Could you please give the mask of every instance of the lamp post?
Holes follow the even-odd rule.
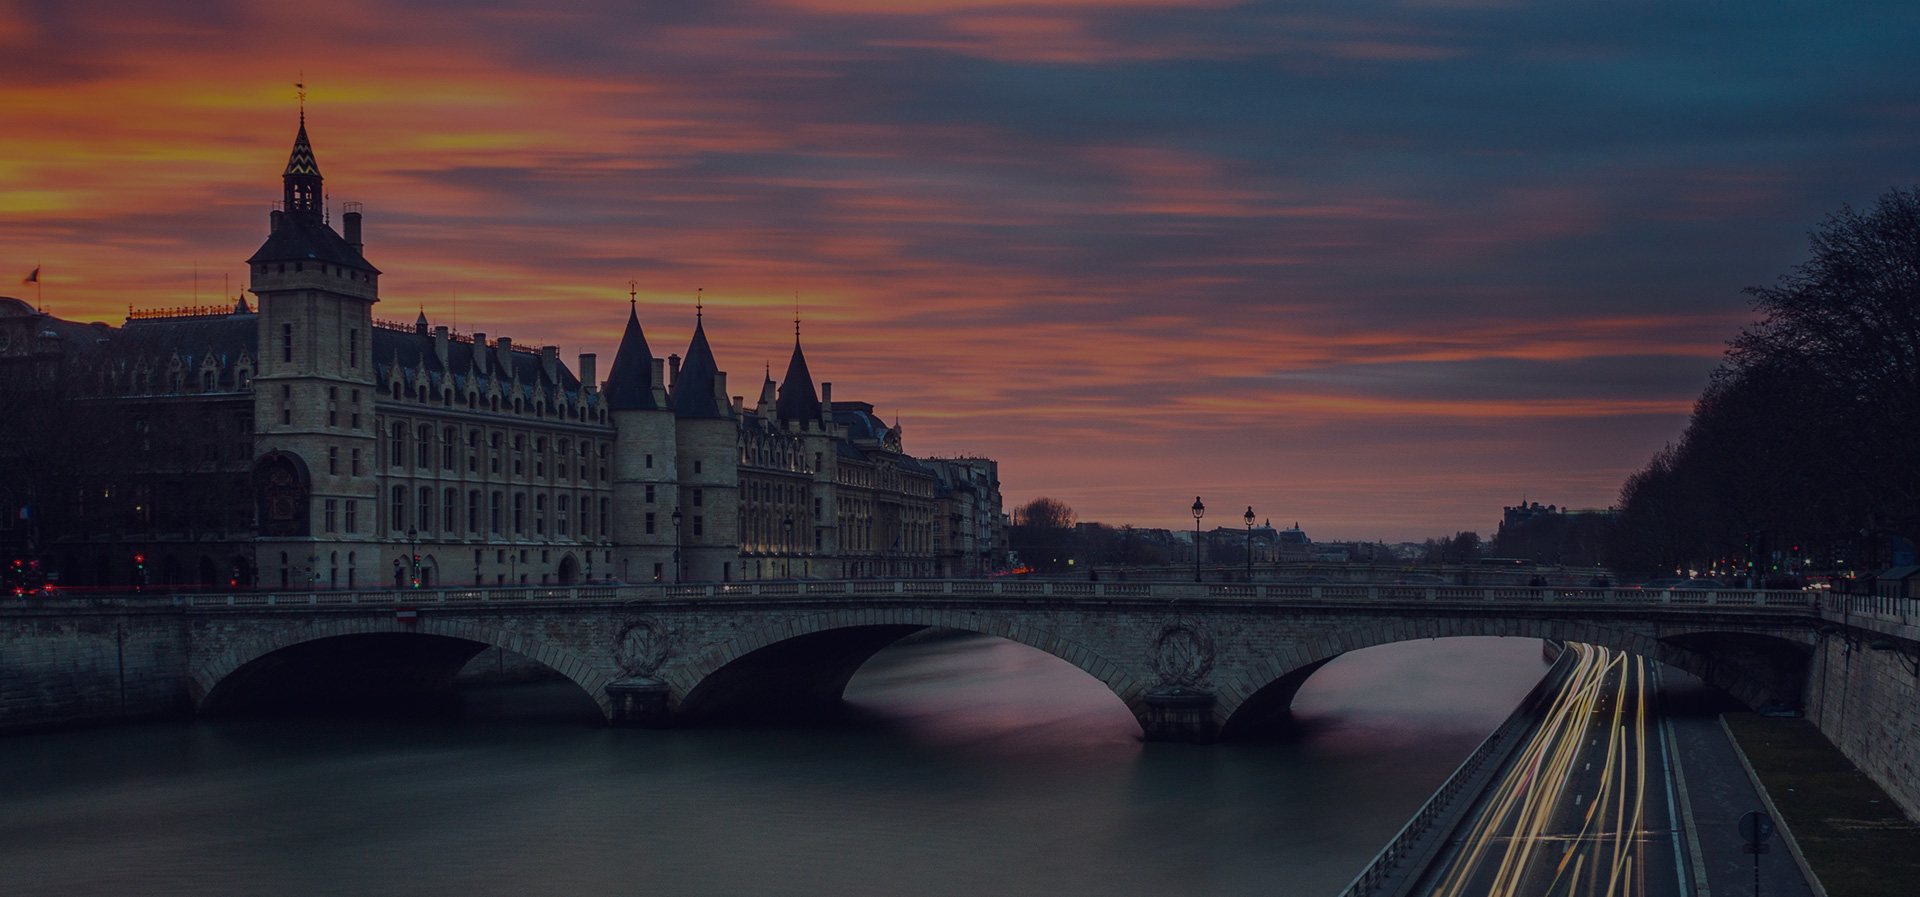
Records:
[[[420,587],[419,575],[418,532],[416,528],[408,528],[408,539],[410,546],[410,553],[409,557],[411,574],[410,579],[411,587],[416,589]]]
[[[1249,506],[1244,516],[1247,534],[1246,541],[1246,581],[1251,584],[1253,567],[1251,551],[1251,534],[1256,519],[1253,509]]]
[[[681,509],[676,507],[671,516],[675,532],[675,545],[673,554],[674,574],[674,581],[677,585],[682,580],[681,559],[681,528],[683,517]]]
[[[1201,571],[1201,537],[1200,522],[1206,508],[1200,498],[1197,496],[1191,508],[1192,515],[1195,521],[1194,540],[1195,564],[1195,582],[1199,584],[1202,580]]]
[[[793,520],[791,516],[786,516],[783,521],[783,549],[785,569],[785,578],[791,579],[791,556],[794,550],[792,539],[793,527]]]

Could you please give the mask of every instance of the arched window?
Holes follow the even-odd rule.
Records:
[[[417,528],[422,531],[428,531],[432,529],[434,520],[432,512],[432,505],[433,491],[431,487],[421,487],[418,491]]]
[[[391,427],[390,457],[389,462],[391,466],[404,466],[405,460],[405,448],[406,426],[400,422],[395,422]]]
[[[516,493],[513,498],[513,530],[515,534],[524,535],[526,531],[525,525],[526,497],[525,493]]]
[[[444,491],[442,514],[443,521],[442,530],[445,534],[451,535],[457,532],[459,497],[457,489],[449,488]]]
[[[406,528],[406,487],[395,485],[391,491],[391,529],[395,534],[403,532]]]
[[[416,464],[419,469],[426,469],[430,467],[431,459],[431,445],[433,429],[430,425],[421,425],[418,431],[418,440]]]
[[[449,471],[456,470],[457,431],[454,427],[447,427],[443,433],[442,460],[442,469]]]

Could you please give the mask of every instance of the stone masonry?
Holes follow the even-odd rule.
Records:
[[[329,676],[376,687],[444,683],[486,645],[506,648],[551,667],[592,695],[615,725],[665,726],[728,717],[809,717],[835,711],[844,684],[869,656],[900,637],[925,627],[949,627],[1010,639],[1060,657],[1106,684],[1135,714],[1150,740],[1209,741],[1251,732],[1284,716],[1295,690],[1317,666],[1345,652],[1407,639],[1486,635],[1587,642],[1642,654],[1695,673],[1753,706],[1801,704],[1809,656],[1819,640],[1807,608],[1788,594],[1789,606],[1685,606],[1599,601],[1527,590],[1456,590],[1461,597],[1420,599],[1280,597],[1283,587],[918,581],[282,595],[196,596],[156,609],[35,606],[7,616],[0,646],[1,727],[117,717],[124,663],[130,714],[189,705],[208,712],[244,707],[297,687],[303,695],[325,694]]]

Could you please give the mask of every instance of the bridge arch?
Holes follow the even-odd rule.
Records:
[[[200,665],[189,680],[189,694],[195,708],[203,712],[217,711],[229,693],[252,668],[279,652],[332,639],[360,636],[414,637],[474,644],[474,653],[491,646],[515,652],[541,663],[570,680],[593,698],[605,716],[612,709],[604,689],[611,675],[570,651],[519,632],[464,621],[428,618],[409,622],[392,619],[347,618],[336,620],[298,624],[230,642],[222,652]]]
[[[1052,631],[990,615],[938,609],[870,608],[822,613],[750,630],[659,672],[669,686],[675,718],[687,721],[747,716],[754,718],[802,718],[837,707],[848,681],[874,654],[908,634],[935,627],[966,631],[1023,644],[1068,662],[1107,686],[1139,718],[1144,719],[1146,684],[1122,666],[1084,645]]]
[[[1386,644],[1421,639],[1475,636],[1534,638],[1597,645],[1659,661],[1692,674],[1751,707],[1798,702],[1807,663],[1815,646],[1810,634],[1711,625],[1687,632],[1653,635],[1589,622],[1479,617],[1470,618],[1416,618],[1340,630],[1298,642],[1285,651],[1244,667],[1217,685],[1215,717],[1224,738],[1253,733],[1288,710],[1297,691],[1315,671],[1342,654]]]

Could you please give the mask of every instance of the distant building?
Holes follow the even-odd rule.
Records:
[[[1617,515],[1616,509],[1568,509],[1524,501],[1518,505],[1503,508],[1503,517],[1490,549],[1492,556],[1549,564],[1578,566],[1592,566],[1600,563],[1606,538]]]
[[[1007,542],[995,462],[983,458],[917,459],[905,453],[901,425],[886,423],[869,403],[833,401],[830,383],[815,385],[798,337],[782,382],[766,378],[753,405],[729,393],[699,315],[686,355],[654,356],[633,307],[604,385],[596,381],[596,356],[581,354],[576,375],[550,346],[534,348],[432,325],[423,312],[411,325],[375,319],[380,271],[365,258],[360,207],[347,203],[337,232],[323,206],[322,180],[303,121],[283,176],[283,204],[271,212],[269,234],[248,262],[257,310],[248,304],[129,313],[124,327],[63,321],[13,299],[0,298],[0,373],[12,388],[60,392],[79,451],[42,484],[0,484],[0,508],[12,521],[0,543],[34,554],[68,586],[176,585],[330,588],[427,585],[891,576],[978,575],[1004,568]],[[30,454],[17,420],[0,439],[0,461]]]

